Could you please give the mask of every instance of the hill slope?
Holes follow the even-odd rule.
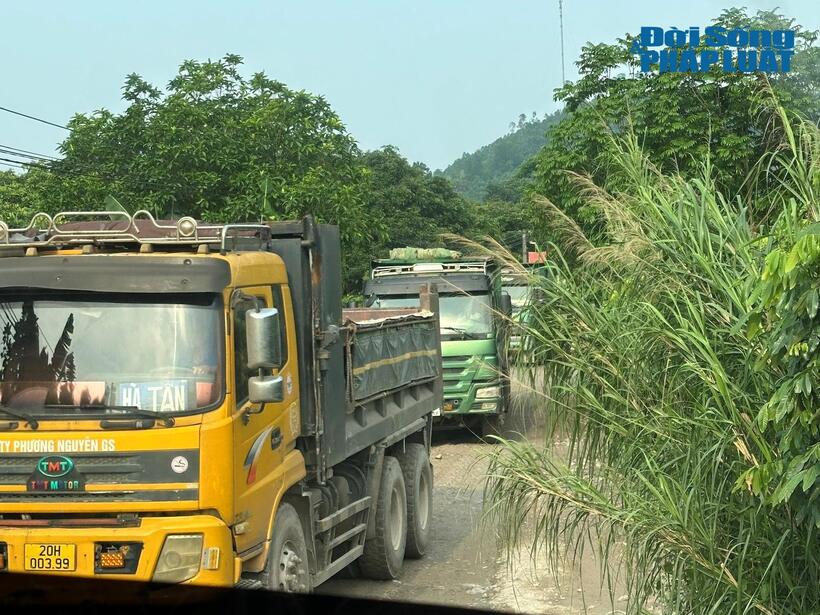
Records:
[[[521,164],[533,155],[547,143],[546,131],[563,118],[563,111],[558,111],[541,119],[527,119],[522,115],[517,123],[509,133],[484,146],[472,153],[466,153],[443,170],[435,172],[449,179],[458,193],[475,200],[484,200],[487,195],[487,187],[491,184],[499,183],[512,177]]]

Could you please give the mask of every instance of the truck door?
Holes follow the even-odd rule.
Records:
[[[283,488],[283,463],[286,453],[293,449],[295,437],[292,415],[298,416],[298,386],[292,326],[292,312],[289,306],[285,310],[283,296],[290,303],[289,291],[279,286],[242,287],[242,293],[259,301],[261,306],[278,308],[280,312],[283,365],[279,371],[284,380],[284,400],[280,403],[268,403],[260,410],[260,405],[248,402],[248,378],[257,374],[247,369],[247,346],[245,332],[245,312],[256,308],[255,300],[236,301],[231,314],[232,322],[234,367],[233,390],[235,402],[234,423],[234,478],[236,499],[234,529],[238,554],[251,549],[266,540],[276,496]]]

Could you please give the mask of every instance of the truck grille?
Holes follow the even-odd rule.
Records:
[[[140,477],[142,473],[138,455],[117,457],[111,456],[88,457],[70,456],[75,462],[78,471],[85,476],[87,482],[95,484],[117,484],[129,482],[141,482]],[[27,456],[6,456],[0,457],[0,485],[25,485],[27,479],[33,474],[35,464],[43,455]]]
[[[454,375],[459,375],[464,371],[464,367],[458,367],[456,368],[443,368],[441,373],[445,376]]]
[[[468,361],[472,359],[472,355],[462,355],[460,356],[452,356],[442,357],[442,361],[446,363],[451,362],[456,363],[454,362],[459,362],[463,363]]]
[[[24,502],[109,500],[126,501],[172,501],[198,499],[198,489],[162,489],[163,484],[178,483],[199,483],[199,451],[195,449],[92,454],[86,453],[76,454],[72,453],[0,455],[0,487],[18,487],[14,491],[0,490],[0,502]],[[108,490],[102,489],[64,492],[50,491],[25,491],[28,480],[34,477],[38,460],[54,455],[65,456],[73,462],[75,472],[81,476],[86,486],[124,485],[135,484],[134,490]],[[181,456],[187,460],[187,468],[182,472],[175,472],[171,464],[172,460]]]
[[[467,370],[467,378],[474,364],[472,361],[473,356],[469,355],[463,356],[458,356],[444,357],[442,360],[443,365],[442,370],[442,376],[445,381],[459,381]]]

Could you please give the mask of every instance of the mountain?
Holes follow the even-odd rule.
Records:
[[[547,143],[546,131],[564,117],[563,111],[557,111],[538,120],[534,113],[531,119],[522,114],[517,123],[512,123],[510,132],[472,153],[466,153],[443,170],[435,173],[449,179],[457,192],[471,199],[482,201],[486,199],[488,188],[494,184],[501,184],[512,178],[521,165]]]

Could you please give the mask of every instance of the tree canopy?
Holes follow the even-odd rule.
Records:
[[[119,116],[103,109],[89,116],[77,115],[70,121],[71,134],[60,146],[65,158],[52,165],[61,182],[56,198],[64,203],[88,202],[100,205],[107,194],[113,194],[129,208],[146,208],[158,216],[188,215],[215,221],[262,218],[294,218],[310,212],[322,220],[340,223],[345,238],[370,233],[361,215],[364,170],[358,162],[358,146],[324,98],[291,89],[259,72],[247,80],[238,72],[242,59],[234,54],[217,61],[185,61],[164,92],[134,74],[127,76],[122,96],[130,105]]]
[[[399,247],[433,247],[442,245],[441,235],[451,233],[474,238],[493,233],[494,224],[489,216],[487,208],[458,194],[448,179],[435,175],[422,163],[411,163],[393,146],[385,147],[364,153],[361,159],[368,171],[365,204],[368,217],[381,220],[385,231],[381,238],[367,247],[368,256],[358,260],[364,269],[354,275],[364,275],[370,257],[386,256],[388,249]]]
[[[716,65],[707,73],[641,73],[637,56],[631,52],[635,37],[628,35],[613,43],[585,44],[577,63],[581,78],[556,90],[556,98],[564,102],[569,113],[550,133],[550,140],[535,157],[535,191],[545,196],[579,222],[585,230],[594,231],[600,221],[599,212],[583,198],[570,172],[589,176],[598,184],[617,191],[619,183],[618,174],[612,162],[614,155],[612,135],[634,130],[651,162],[664,171],[678,171],[685,177],[699,176],[705,164],[709,165],[720,188],[727,194],[739,194],[753,167],[767,150],[775,145],[778,136],[772,136],[767,124],[770,114],[760,112],[760,99],[769,84],[785,107],[814,119],[820,117],[820,49],[815,45],[818,34],[773,11],[759,11],[752,16],[744,9],[725,10],[713,23],[729,28],[792,29],[796,31],[796,51],[791,72],[766,78],[759,74],[724,73]]]
[[[130,212],[145,208],[158,217],[179,217],[185,215],[216,222],[263,219],[268,220],[298,218],[309,213],[321,221],[338,224],[348,253],[369,244],[382,233],[380,217],[364,206],[368,174],[355,141],[325,99],[302,91],[295,91],[259,72],[246,79],[240,72],[242,58],[233,54],[216,61],[185,61],[163,91],[134,73],[128,76],[123,87],[123,98],[129,105],[120,115],[104,109],[88,115],[78,114],[69,122],[70,134],[59,147],[64,158],[32,168],[24,179],[13,180],[9,174],[0,179],[0,194],[18,218],[33,211],[106,210],[106,197],[111,194]]]

